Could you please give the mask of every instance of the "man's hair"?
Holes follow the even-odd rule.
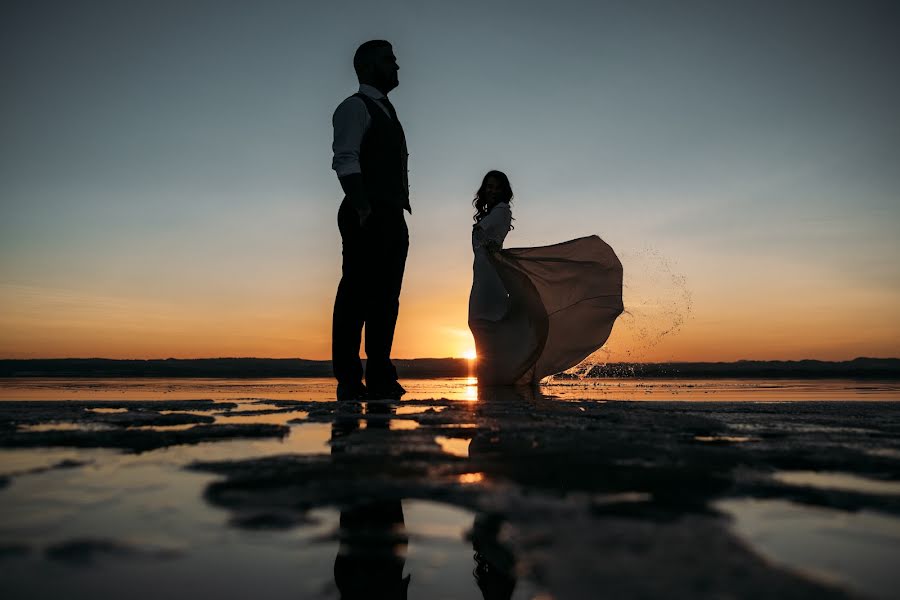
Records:
[[[392,47],[390,43],[384,40],[370,40],[360,45],[356,51],[353,60],[353,66],[358,77],[362,76],[367,69],[374,61],[377,50],[385,47],[390,48]]]

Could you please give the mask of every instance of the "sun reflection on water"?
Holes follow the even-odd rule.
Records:
[[[469,376],[471,377],[466,378],[465,385],[465,389],[463,399],[467,401],[473,402],[478,400],[478,386],[477,388],[478,381],[477,377]]]

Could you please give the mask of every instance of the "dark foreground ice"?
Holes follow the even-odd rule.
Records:
[[[896,597],[900,527],[900,401],[777,401],[768,396],[741,402],[709,400],[713,384],[682,392],[684,400],[640,401],[601,399],[567,388],[462,390],[442,380],[401,403],[339,404],[321,396],[322,390],[240,396],[215,392],[200,400],[114,399],[102,385],[76,399],[0,401],[0,594],[5,598],[247,598],[788,598]]]

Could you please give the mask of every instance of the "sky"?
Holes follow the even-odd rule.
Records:
[[[400,358],[462,356],[473,347],[465,318],[471,277],[471,200],[486,170],[503,169],[513,182],[515,227],[507,246],[538,246],[597,233],[615,249],[625,266],[625,309],[600,359],[669,361],[900,356],[900,35],[900,5],[891,1],[551,1],[546,2],[394,1],[11,1],[0,6],[0,61],[4,82],[0,102],[0,358],[85,357],[142,358],[236,356],[330,358],[331,310],[341,267],[336,215],[342,195],[331,165],[331,112],[357,88],[351,56],[368,39],[391,40],[398,59],[400,86],[390,95],[406,131],[410,153],[411,239],[393,356]]]

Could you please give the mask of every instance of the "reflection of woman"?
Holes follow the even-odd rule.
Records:
[[[389,496],[378,499],[367,499],[341,507],[339,532],[339,548],[334,564],[334,578],[341,600],[381,599],[388,600],[406,600],[412,575],[403,575],[409,543],[401,497]],[[479,514],[475,519],[470,536],[474,553],[475,566],[473,576],[485,600],[510,600],[516,584],[514,555],[498,538],[503,520],[499,515]],[[360,447],[354,437],[359,431],[362,417],[361,406],[357,412],[348,411],[338,416],[332,424],[331,451],[336,463],[346,457],[357,456],[361,453],[390,456],[389,437],[373,438]],[[389,429],[389,419],[383,418],[394,414],[395,406],[368,404],[366,429]],[[497,388],[490,391],[506,398],[508,392],[524,400],[533,389],[529,388]]]
[[[516,584],[516,579],[514,571],[515,561],[512,552],[498,541],[502,519],[495,515],[478,515],[474,523],[471,536],[474,550],[474,558],[476,565],[473,572],[476,582],[485,600],[510,600]]]
[[[480,384],[536,384],[544,377],[573,367],[602,346],[609,337],[614,321],[622,311],[622,265],[611,248],[596,235],[544,247],[502,250],[503,243],[512,226],[511,202],[513,195],[508,178],[500,171],[491,171],[486,174],[473,202],[476,211],[472,237],[474,257],[472,286],[469,302],[469,326],[474,336],[478,358],[477,373]]]

